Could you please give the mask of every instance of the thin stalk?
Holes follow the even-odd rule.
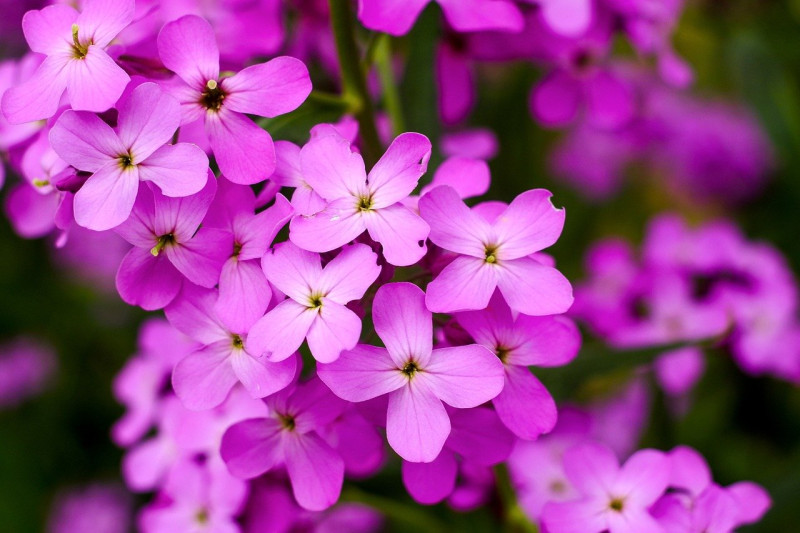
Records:
[[[389,34],[382,34],[377,37],[377,41],[375,47],[375,61],[383,92],[383,102],[390,119],[394,136],[399,135],[405,131],[404,121],[401,103],[392,63],[392,42]]]
[[[351,108],[359,124],[359,131],[362,142],[362,154],[369,167],[378,160],[383,150],[377,132],[373,107],[367,88],[365,71],[360,60],[359,53],[355,37],[355,30],[354,19],[351,6],[351,0],[329,0],[331,22],[338,58],[342,84],[343,98],[351,104]]]

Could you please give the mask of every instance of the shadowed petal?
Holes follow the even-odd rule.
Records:
[[[338,500],[344,478],[344,463],[339,455],[314,432],[301,435],[296,433],[286,434],[283,441],[286,465],[295,498],[302,508],[314,511],[324,510],[334,504]]]
[[[404,486],[415,501],[424,505],[432,505],[440,502],[449,496],[455,487],[457,471],[457,465],[454,454],[447,449],[443,449],[437,458],[429,463],[415,463],[406,461],[402,462],[402,478]]]

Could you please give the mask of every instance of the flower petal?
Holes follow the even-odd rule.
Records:
[[[92,113],[67,110],[61,115],[52,129],[49,136],[51,145],[61,159],[78,169],[90,172],[96,172],[128,152],[112,128]]]
[[[319,255],[302,249],[289,242],[278,244],[262,258],[262,267],[267,279],[283,293],[307,308],[310,303],[309,298],[312,292],[316,291],[323,273],[321,265],[321,259]]]
[[[29,11],[22,17],[22,29],[31,51],[42,54],[49,55],[69,50],[72,43],[70,36],[70,31],[79,14],[73,7],[62,4],[48,5],[42,9]]]
[[[341,252],[325,266],[319,279],[319,289],[325,294],[326,298],[342,304],[362,298],[369,287],[379,276],[381,268],[377,263],[377,256],[368,245],[361,244],[356,244],[342,248]]]
[[[258,183],[265,180],[275,171],[276,157],[272,139],[268,132],[258,126],[245,115],[229,110],[225,106],[216,113],[207,113],[205,123],[212,149],[222,174],[232,182],[247,185]]]
[[[174,72],[187,83],[200,88],[204,87],[209,80],[217,80],[219,76],[219,52],[213,29],[209,23],[202,18],[192,15],[187,15],[165,25],[160,32],[157,39],[159,56],[166,67]]]
[[[408,380],[398,369],[386,349],[365,345],[357,345],[354,349],[342,352],[337,360],[329,364],[317,364],[318,376],[339,397],[350,402],[361,402],[386,394],[406,385]]]
[[[387,440],[396,453],[408,462],[432,462],[440,453],[451,429],[450,422],[443,404],[427,386],[423,380],[415,379],[390,394],[387,415]]]
[[[258,359],[242,349],[233,351],[230,360],[233,370],[237,378],[248,392],[252,398],[263,398],[286,388],[294,379],[297,369],[297,358],[292,356],[278,362],[274,362],[264,359]]]
[[[550,200],[552,193],[543,189],[534,189],[523,193],[516,197],[500,216],[494,221],[493,225],[498,247],[498,260],[514,259],[529,255],[555,244],[563,229],[565,218],[565,210],[555,208]]]
[[[154,257],[148,249],[134,247],[123,258],[116,275],[116,287],[121,299],[130,305],[137,305],[148,311],[160,309],[168,305],[180,291],[183,281],[183,277],[165,256]]]
[[[351,145],[349,141],[339,135],[326,135],[312,140],[303,147],[300,152],[300,159],[302,174],[306,182],[320,195],[328,201],[332,201],[345,197],[350,198],[355,206],[359,194],[366,192],[365,185],[367,177],[363,160],[360,154],[351,151]]]
[[[421,176],[425,173],[431,153],[431,143],[426,136],[416,133],[405,133],[395,138],[384,154],[368,174],[369,187],[372,194],[375,209],[387,207],[404,199],[415,189]]]
[[[129,75],[103,50],[99,46],[91,45],[83,59],[70,61],[66,66],[67,84],[66,88],[71,107],[76,110],[103,112],[114,106],[130,81]]]
[[[558,270],[541,264],[529,257],[525,257],[503,262],[498,264],[497,275],[497,284],[508,305],[514,310],[532,316],[537,316],[559,314],[566,312],[571,306],[573,301],[572,288],[569,282]]]
[[[404,486],[414,500],[422,505],[431,505],[441,502],[451,494],[455,487],[457,472],[457,463],[454,455],[449,449],[444,449],[434,461],[427,463],[417,463],[405,461],[402,464],[402,478]]]
[[[477,345],[456,346],[433,350],[429,364],[423,367],[424,373],[419,377],[426,380],[429,387],[438,398],[453,407],[462,408],[475,407],[496,397],[503,388],[505,380],[502,362],[484,346]]]
[[[304,63],[296,58],[283,56],[275,58],[265,63],[257,64],[246,68],[235,75],[222,81],[222,87],[228,93],[224,104],[234,111],[266,117],[273,117],[293,111],[303,103],[311,92],[312,87],[308,71]]]
[[[270,286],[257,262],[252,260],[243,261],[231,256],[223,266],[219,281],[219,296],[215,309],[221,320],[231,331],[241,333],[248,331],[253,324],[264,315],[270,301],[272,294]]]
[[[339,455],[315,433],[304,434],[292,433],[286,434],[283,441],[284,445],[286,466],[294,495],[299,505],[305,509],[313,511],[321,511],[331,506],[338,500],[343,482],[344,472],[344,463]]]
[[[58,109],[59,103],[67,85],[68,75],[67,63],[70,59],[60,56],[47,57],[28,80],[16,86],[8,88],[2,95],[2,113],[11,124],[17,124],[46,119],[53,116]]]
[[[323,305],[308,331],[307,338],[310,351],[316,360],[322,363],[329,363],[336,360],[342,351],[353,349],[358,342],[361,332],[361,321],[355,313],[343,305],[323,297]]]
[[[420,216],[431,226],[430,240],[439,247],[461,254],[469,255],[477,258],[484,259],[486,255],[485,245],[490,244],[491,238],[491,230],[489,224],[474,213],[464,204],[459,195],[454,189],[448,186],[441,186],[435,188],[423,196],[419,201]]]
[[[220,448],[220,455],[231,474],[239,478],[250,479],[258,476],[268,471],[282,461],[281,428],[280,422],[273,418],[255,418],[241,421],[233,425],[226,430],[222,437]]]
[[[497,413],[504,425],[519,437],[528,440],[534,440],[542,434],[550,432],[555,425],[557,418],[556,404],[549,392],[541,382],[533,375],[527,367],[523,367],[508,365],[506,369],[505,384],[498,396],[494,398],[493,403]]]
[[[404,35],[410,30],[419,15],[430,0],[359,0],[358,18],[367,28],[384,32],[396,36]]]
[[[232,348],[230,341],[220,341],[191,354],[180,361],[174,368],[172,378],[173,389],[185,407],[190,410],[197,411],[214,408],[222,403],[238,380],[233,370],[230,359]]]
[[[212,288],[218,283],[223,264],[228,258],[233,247],[233,239],[231,234],[224,230],[202,227],[190,240],[174,245],[168,245],[164,250],[168,258],[177,269],[192,282],[203,287]]]
[[[582,87],[577,80],[563,70],[555,70],[549,74],[535,86],[530,95],[530,110],[537,120],[549,127],[563,126],[573,121],[577,116],[583,97]]]
[[[160,88],[157,84],[149,82],[137,86],[117,107],[119,112],[118,116],[117,131],[120,139],[125,146],[130,149],[134,162],[138,164],[146,159],[158,148],[165,144],[170,140],[180,124],[181,116],[180,105],[174,98]]]
[[[427,250],[425,242],[430,231],[430,225],[404,205],[396,204],[391,206],[365,213],[363,216],[365,224],[371,238],[381,244],[383,248],[383,255],[390,264],[397,266],[409,266],[419,261],[425,254]]]
[[[290,298],[280,303],[254,324],[250,330],[247,341],[247,348],[249,352],[259,357],[265,355],[272,361],[280,361],[286,359],[300,347],[317,315],[317,311],[299,304]]]
[[[374,329],[385,345],[397,368],[402,368],[411,357],[422,367],[427,366],[431,354],[433,334],[432,315],[425,305],[425,295],[418,286],[404,282],[384,285],[376,293],[373,305],[373,315]]]
[[[82,41],[90,39],[95,46],[105,47],[123,30],[133,21],[135,10],[135,0],[93,0],[83,4],[83,9],[76,22],[79,28],[79,37]]]
[[[185,197],[199,192],[206,183],[209,172],[207,156],[197,145],[186,143],[179,143],[175,145],[163,145],[150,155],[147,160],[137,165],[141,181],[150,181],[159,187],[164,195],[172,197]]]
[[[321,211],[309,216],[295,216],[290,223],[290,240],[299,247],[306,250],[322,253],[330,251],[349,243],[365,231],[366,227],[363,216],[357,211],[352,198],[342,198],[330,203]]]
[[[431,311],[439,313],[449,313],[467,310],[484,309],[488,304],[497,286],[499,274],[496,265],[487,264],[484,259],[466,256],[458,256],[448,265],[439,274],[427,287],[426,304]]]
[[[125,221],[131,213],[136,199],[139,186],[138,172],[134,169],[124,169],[113,160],[93,174],[75,195],[74,202],[74,214],[76,222],[83,227],[97,231],[103,231],[116,227]]]

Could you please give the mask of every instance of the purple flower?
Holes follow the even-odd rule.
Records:
[[[466,463],[483,466],[491,466],[505,461],[511,452],[515,440],[512,434],[506,429],[492,410],[478,407],[473,409],[453,410],[449,413],[452,429],[438,457],[430,463],[402,462],[402,477],[404,485],[414,499],[419,503],[430,505],[440,502],[452,494],[456,487],[457,475],[460,466]]]
[[[273,173],[276,164],[274,146],[269,134],[250,120],[245,114],[272,117],[294,110],[307,98],[312,88],[307,69],[301,61],[288,57],[280,57],[267,62],[251,66],[230,77],[220,77],[219,51],[213,29],[207,21],[194,15],[187,15],[164,26],[158,37],[159,56],[166,67],[176,73],[179,79],[170,88],[182,104],[182,123],[187,124],[202,118],[214,154],[222,174],[235,183],[250,184],[261,182]]]
[[[566,474],[580,496],[574,500],[548,503],[543,510],[542,520],[549,533],[598,533],[602,532],[619,533],[634,531],[641,533],[660,532],[661,528],[647,509],[663,494],[668,484],[670,472],[669,462],[663,453],[653,450],[641,450],[632,455],[621,468],[611,449],[593,442],[574,446],[565,452],[564,463]]]
[[[117,127],[113,129],[94,114],[80,111],[65,111],[50,132],[50,141],[58,156],[77,169],[93,173],[75,195],[74,212],[77,223],[87,228],[99,231],[116,227],[128,218],[136,199],[140,181],[148,181],[156,184],[167,197],[182,197],[197,193],[206,184],[208,160],[202,150],[195,145],[185,143],[167,144],[180,124],[180,110],[177,102],[153,83],[145,83],[135,88],[118,106],[119,112]]]
[[[438,456],[450,432],[450,420],[442,402],[457,408],[475,407],[497,396],[503,385],[503,370],[498,359],[482,346],[474,345],[432,349],[432,314],[425,308],[424,293],[417,287],[408,283],[393,283],[381,287],[376,294],[373,309],[375,330],[387,348],[362,345],[342,353],[334,363],[318,366],[319,376],[337,396],[352,402],[360,402],[388,394],[387,435],[389,444],[405,460],[415,462],[431,462]]]
[[[482,30],[494,30],[519,31],[523,24],[522,15],[514,3],[506,0],[436,0],[441,7],[449,24],[460,32],[472,32]],[[431,0],[359,0],[358,16],[362,23],[369,28],[398,36],[408,32],[421,12]]]
[[[405,133],[394,140],[386,152],[367,175],[362,156],[351,151],[350,142],[338,135],[329,135],[313,139],[301,150],[300,157],[303,179],[329,204],[321,211],[309,217],[298,216],[291,221],[290,240],[304,250],[322,253],[341,247],[367,231],[372,239],[383,245],[383,255],[391,265],[406,266],[416,263],[426,252],[425,241],[429,232],[428,224],[401,203],[414,189],[426,169],[431,150],[430,142],[425,136],[414,133]]]
[[[131,504],[129,495],[120,487],[112,485],[94,484],[87,486],[73,489],[60,493],[53,505],[48,520],[47,533],[125,533],[130,530],[131,522]]]
[[[311,510],[327,509],[337,501],[342,487],[344,472],[344,462],[334,449],[320,437],[317,431],[331,422],[345,409],[346,403],[339,400],[317,379],[272,396],[266,400],[270,410],[270,417],[245,420],[230,427],[222,438],[221,455],[231,473],[241,478],[254,478],[280,465],[286,466],[296,500],[304,508]]]
[[[492,400],[501,421],[518,437],[526,439],[536,439],[540,434],[549,432],[555,425],[557,416],[555,402],[545,387],[529,370],[528,366],[560,366],[568,363],[576,356],[580,345],[580,335],[574,323],[567,318],[559,316],[537,317],[522,315],[515,317],[503,299],[495,294],[486,310],[461,313],[456,315],[457,321],[475,341],[493,351],[504,365],[505,373],[505,384],[501,393]]]
[[[233,331],[247,331],[266,311],[272,297],[272,291],[260,265],[261,258],[267,251],[275,236],[291,217],[295,211],[284,196],[278,194],[273,205],[255,215],[256,197],[250,187],[234,184],[220,177],[216,197],[203,223],[205,228],[217,228],[233,235],[233,247],[227,251],[229,255],[223,266],[219,279],[219,297],[216,310],[221,320]]]
[[[202,531],[226,533],[233,533],[239,530],[235,518],[247,498],[247,485],[229,475],[221,464],[210,462],[201,465],[191,459],[184,459],[177,462],[170,472],[162,488],[161,495],[163,503],[157,501],[144,509],[139,518],[139,527],[145,533],[198,532]]]
[[[233,238],[227,231],[205,227],[198,229],[214,197],[217,185],[213,175],[208,169],[206,185],[199,193],[183,198],[169,198],[145,186],[138,197],[131,216],[122,224],[116,228],[117,233],[134,245],[120,264],[116,279],[116,286],[123,300],[132,305],[138,305],[147,310],[159,309],[169,304],[179,292],[185,278],[198,285],[210,288],[217,284],[223,264],[233,246]]]
[[[322,269],[319,255],[302,250],[290,242],[279,245],[262,259],[262,266],[268,280],[288,297],[252,326],[247,347],[255,354],[267,354],[270,361],[282,361],[296,351],[306,338],[314,359],[324,364],[335,361],[341,352],[355,347],[361,334],[361,320],[355,313],[346,307],[347,303],[361,298],[380,273],[381,267],[377,265],[377,256],[367,245],[359,244],[346,247]]]
[[[45,390],[53,376],[57,361],[52,349],[37,342],[25,338],[21,338],[0,348],[0,409],[5,409],[13,407],[27,399],[36,396]]]
[[[428,285],[426,304],[433,312],[452,312],[485,308],[497,287],[513,310],[534,316],[564,313],[572,303],[572,289],[565,277],[554,268],[542,264],[529,256],[557,242],[563,226],[565,214],[563,209],[556,209],[549,200],[551,193],[542,189],[528,191],[517,197],[493,222],[489,222],[468,208],[451,187],[443,186],[434,189],[419,200],[420,215],[431,225],[431,240],[438,246],[459,255]]]
[[[210,409],[221,404],[235,385],[240,382],[253,398],[262,398],[285,388],[293,379],[297,366],[297,359],[293,356],[279,362],[271,362],[249,353],[247,342],[247,331],[232,332],[221,322],[215,310],[217,295],[215,291],[185,283],[180,295],[164,310],[168,319],[175,328],[203,344],[203,348],[187,356],[178,363],[173,371],[172,382],[176,394],[187,408],[194,410]]]
[[[9,122],[20,123],[49,118],[54,115],[65,90],[71,107],[77,110],[101,112],[113,107],[131,79],[105,51],[116,35],[132,22],[134,11],[134,0],[88,0],[81,14],[69,6],[61,4],[48,6],[41,10],[26,12],[22,23],[26,39],[32,51],[47,56],[28,81],[8,90],[3,96],[2,110]]]

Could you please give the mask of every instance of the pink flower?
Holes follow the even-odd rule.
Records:
[[[506,303],[496,293],[486,310],[460,313],[456,316],[458,322],[476,342],[494,352],[505,367],[505,384],[503,390],[493,401],[497,413],[504,424],[518,437],[531,440],[553,429],[557,416],[555,402],[546,388],[529,370],[528,366],[552,367],[567,364],[576,356],[580,345],[580,335],[578,329],[570,319],[560,316],[534,317],[523,315],[514,316]]]
[[[185,143],[167,144],[180,124],[180,110],[177,102],[153,83],[145,83],[135,88],[118,106],[119,112],[117,127],[113,129],[94,114],[81,111],[65,111],[50,131],[50,141],[58,156],[79,170],[93,174],[75,195],[74,206],[75,221],[82,226],[98,231],[114,228],[128,218],[135,202],[140,181],[151,181],[168,197],[182,197],[197,193],[206,184],[208,160],[202,150],[195,145]]]
[[[485,308],[497,287],[513,311],[535,316],[565,313],[572,303],[572,289],[565,277],[554,268],[542,264],[529,256],[555,243],[563,228],[565,214],[563,209],[556,209],[549,201],[551,194],[543,189],[527,191],[516,198],[493,222],[489,222],[468,208],[461,200],[457,192],[447,185],[434,189],[419,200],[420,215],[431,225],[431,239],[434,244],[459,255],[428,285],[426,304],[431,311],[442,313]]]
[[[361,334],[361,319],[344,304],[362,298],[367,289],[377,278],[381,270],[375,253],[365,244],[357,244],[346,247],[322,269],[319,255],[302,250],[290,242],[277,246],[273,252],[266,254],[262,260],[262,266],[268,280],[289,297],[270,311],[250,329],[249,348],[253,354],[268,354],[270,361],[282,361],[295,352],[306,338],[312,354],[319,362],[328,363],[335,361],[341,352],[355,347]]]
[[[367,175],[362,157],[351,151],[350,142],[338,135],[333,134],[313,139],[301,150],[300,157],[303,177],[316,193],[328,201],[326,208],[310,217],[296,217],[291,221],[290,240],[301,248],[315,252],[327,252],[342,246],[367,231],[372,239],[382,244],[384,257],[391,265],[406,266],[416,263],[426,252],[425,241],[430,230],[429,225],[401,203],[414,189],[426,169],[431,150],[430,142],[425,136],[414,133],[405,133],[394,140],[384,155]]]
[[[147,533],[199,532],[232,533],[239,530],[235,517],[247,499],[247,486],[239,480],[231,477],[219,461],[200,464],[189,458],[178,461],[170,472],[161,491],[163,502],[154,503],[144,509],[140,515],[139,524],[140,529]]]
[[[172,90],[183,106],[182,124],[187,124],[202,118],[214,154],[222,174],[235,183],[251,184],[263,181],[275,171],[276,158],[272,139],[269,134],[250,120],[245,114],[272,117],[294,110],[307,98],[312,88],[307,69],[301,61],[288,57],[280,57],[267,62],[251,66],[230,77],[220,78],[219,51],[212,27],[202,18],[192,15],[187,15],[164,26],[158,37],[158,52],[165,66],[180,77]]]
[[[452,425],[452,430],[440,454],[433,462],[425,463],[402,462],[402,477],[404,485],[410,494],[417,502],[428,505],[438,503],[452,494],[456,485],[460,456],[462,465],[465,463],[484,466],[491,466],[505,461],[510,454],[515,440],[513,436],[503,425],[491,409],[481,407],[472,409],[454,410],[449,414]]]
[[[223,264],[233,246],[233,240],[231,234],[223,230],[205,227],[198,229],[214,197],[217,186],[213,174],[208,169],[206,186],[197,194],[183,198],[169,198],[145,186],[139,195],[130,217],[116,229],[117,233],[134,245],[120,264],[116,279],[117,289],[124,302],[150,310],[160,309],[169,304],[180,291],[184,278],[200,286],[211,288],[217,284]]]
[[[342,353],[334,363],[318,366],[319,376],[337,396],[352,402],[360,402],[388,394],[387,435],[389,444],[405,460],[415,462],[431,462],[438,456],[450,432],[450,420],[442,402],[457,408],[475,407],[497,396],[503,387],[503,371],[500,361],[484,347],[476,345],[432,349],[432,314],[425,308],[424,293],[411,283],[391,283],[380,288],[375,296],[373,311],[375,330],[387,348],[362,345]]]
[[[578,499],[565,502],[549,502],[543,510],[542,520],[549,533],[619,533],[635,531],[639,533],[658,533],[663,530],[647,510],[666,490],[669,481],[670,469],[669,462],[664,454],[655,450],[641,450],[632,455],[622,468],[610,448],[596,443],[583,443],[570,448],[564,455],[564,467],[569,480],[580,495]]]
[[[246,331],[265,313],[272,297],[272,291],[259,263],[278,232],[288,221],[295,211],[285,197],[278,195],[272,206],[255,215],[256,197],[250,187],[231,183],[224,178],[219,178],[216,198],[204,222],[204,228],[218,228],[233,235],[233,247],[224,251],[227,257],[219,277],[219,298],[215,309],[223,323],[233,331]]]
[[[172,383],[176,394],[187,408],[193,410],[210,409],[221,404],[235,385],[240,382],[253,398],[261,398],[282,390],[293,380],[297,366],[296,356],[290,357],[280,362],[270,362],[252,355],[247,348],[247,332],[231,332],[220,320],[215,311],[217,292],[186,283],[179,296],[165,310],[167,318],[175,328],[201,343],[203,347],[184,358],[176,366],[173,372]]]
[[[317,379],[272,396],[266,400],[270,410],[270,417],[245,420],[230,427],[223,436],[220,453],[231,473],[242,478],[256,477],[280,465],[286,466],[296,500],[303,507],[310,510],[322,510],[331,506],[338,500],[344,478],[344,462],[334,449],[319,436],[318,431],[333,421],[348,405],[338,399]]]
[[[522,15],[513,2],[502,0],[436,0],[442,9],[449,24],[458,31],[471,32],[482,30],[495,30],[518,31],[523,27]],[[431,0],[359,0],[358,17],[366,27],[398,36],[406,34],[410,30],[418,16]]]
[[[87,0],[83,12],[79,13],[73,8],[63,4],[48,6],[41,10],[26,12],[22,24],[31,51],[48,56],[27,81],[5,92],[2,102],[2,111],[10,123],[20,123],[49,118],[56,113],[61,97],[65,90],[71,107],[77,110],[100,112],[112,108],[131,79],[105,51],[113,38],[133,20],[134,0]]]

